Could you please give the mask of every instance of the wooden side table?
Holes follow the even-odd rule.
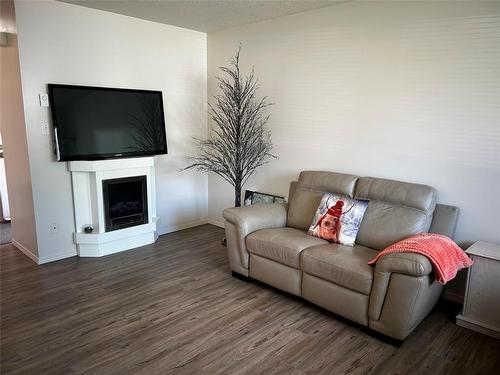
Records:
[[[469,269],[468,272],[464,303],[462,312],[456,318],[456,324],[496,338],[500,338],[500,245],[493,244],[479,241],[475,243],[465,251],[472,259],[474,263]]]

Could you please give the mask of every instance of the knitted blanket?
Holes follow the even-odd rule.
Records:
[[[428,233],[421,233],[402,240],[390,246],[378,253],[376,257],[367,263],[372,264],[376,263],[379,258],[385,255],[393,253],[417,253],[426,256],[434,267],[437,281],[443,285],[454,278],[460,269],[470,267],[473,262],[461,248],[451,239],[443,235]]]

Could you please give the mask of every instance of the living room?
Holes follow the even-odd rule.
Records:
[[[499,289],[500,225],[500,2],[494,1],[104,1],[1,1],[1,132],[10,210],[11,243],[1,246],[1,373],[348,373],[496,373],[500,368],[500,294]],[[257,121],[255,165],[239,183],[227,175],[229,158],[209,159],[208,139],[229,155],[238,154],[237,144],[213,132],[236,124],[217,120],[236,113],[220,111],[231,92],[223,91],[236,58],[242,80],[253,74],[257,82],[250,106],[265,100]],[[146,95],[161,110],[157,117],[160,142],[150,151],[127,154],[129,145],[116,149],[127,137],[98,128],[99,121],[84,123],[82,111],[113,113],[105,97],[123,109],[126,95]],[[429,232],[467,258],[445,281],[436,279],[441,272],[431,255],[404,253],[413,271],[389,264],[390,254],[369,265],[367,261],[403,240]],[[142,175],[141,212],[127,212],[113,227],[111,181]],[[326,238],[315,232],[322,225],[361,211],[356,234],[346,248],[331,250],[349,235]],[[83,142],[70,148],[77,122],[81,131],[106,144],[103,151]],[[313,263],[320,255],[296,243],[326,246],[325,255],[332,263],[325,272]],[[63,107],[70,95],[79,95],[87,91],[92,104],[78,109]],[[339,257],[357,249],[365,252],[359,264]],[[289,251],[272,241],[292,241],[295,249]],[[258,197],[276,203],[254,204]],[[341,196],[343,207],[331,202]],[[391,316],[390,303],[399,305]]]

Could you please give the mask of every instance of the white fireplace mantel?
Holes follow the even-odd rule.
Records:
[[[72,182],[76,232],[74,234],[74,239],[80,257],[99,257],[153,243],[157,240],[157,230],[158,218],[156,214],[156,204],[154,162],[154,157],[139,158],[119,159],[88,161],[74,161],[68,162],[68,167],[72,177]],[[106,232],[105,223],[105,216],[103,200],[103,180],[146,175],[146,185],[148,212],[148,223],[123,229]],[[93,233],[85,233],[84,228],[90,225],[94,228]]]

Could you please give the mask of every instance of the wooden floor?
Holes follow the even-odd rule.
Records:
[[[220,245],[221,229],[209,224],[163,236],[154,245],[102,258],[73,258],[38,266],[9,244],[0,247],[1,273],[1,373],[6,374],[284,374],[399,374],[410,373],[433,374],[500,374],[500,341],[461,328],[452,323],[455,312],[443,303],[425,320],[400,348],[396,348],[373,337],[363,330],[299,300],[257,283],[248,283],[231,277],[225,248]]]

